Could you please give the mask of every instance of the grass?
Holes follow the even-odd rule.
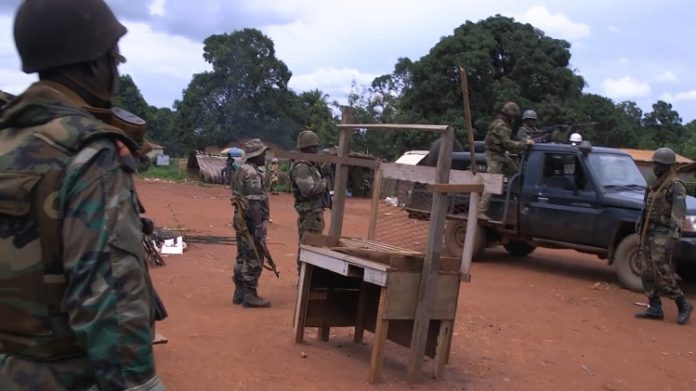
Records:
[[[158,166],[152,165],[146,170],[138,174],[140,177],[149,178],[157,178],[165,180],[176,181],[183,181],[188,177],[185,169],[179,169],[179,159],[170,159],[170,165],[166,166]]]

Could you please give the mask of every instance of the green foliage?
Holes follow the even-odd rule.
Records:
[[[187,176],[186,170],[179,169],[179,159],[170,159],[170,165],[166,166],[162,166],[150,165],[145,171],[140,173],[139,176],[147,178],[156,178],[165,180],[178,181],[182,181],[186,180]]]

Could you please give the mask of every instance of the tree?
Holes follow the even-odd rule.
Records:
[[[650,146],[654,148],[656,147],[669,146],[677,153],[681,153],[684,146],[684,142],[687,135],[684,127],[682,124],[682,120],[677,111],[672,109],[672,105],[666,102],[660,100],[652,105],[653,111],[645,114],[643,121],[644,132],[642,140],[646,144],[651,143]]]
[[[204,41],[204,59],[213,66],[213,71],[196,74],[185,91],[182,101],[175,103],[182,127],[187,134],[183,137],[194,147],[200,148],[209,145],[223,145],[231,141],[254,137],[258,137],[288,147],[294,145],[294,136],[300,126],[297,113],[294,109],[298,106],[298,96],[287,88],[291,73],[283,62],[276,58],[272,40],[255,29],[244,29],[230,34],[212,35]]]
[[[114,105],[122,108],[146,120],[149,114],[150,105],[146,101],[130,75],[126,74],[119,77],[119,91],[114,101]]]

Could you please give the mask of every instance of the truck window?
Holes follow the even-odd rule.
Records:
[[[588,181],[581,164],[575,155],[562,153],[546,153],[544,157],[543,172],[541,180],[541,186],[551,189],[570,190],[591,190],[591,186]]]
[[[590,167],[595,174],[599,186],[604,190],[639,189],[643,190],[646,186],[645,180],[630,156],[626,155],[611,153],[596,153],[594,152],[588,155],[588,160]]]

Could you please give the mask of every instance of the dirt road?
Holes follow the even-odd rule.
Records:
[[[696,319],[684,327],[675,325],[676,306],[665,301],[666,321],[635,321],[633,313],[641,309],[633,304],[646,298],[620,288],[611,268],[596,258],[571,251],[540,250],[525,258],[514,258],[499,250],[490,250],[473,266],[472,283],[462,285],[451,358],[444,381],[431,380],[432,363],[426,362],[423,383],[411,388],[435,390],[696,390]],[[234,246],[192,244],[183,256],[169,256],[166,267],[150,268],[154,280],[171,316],[157,327],[169,340],[168,344],[155,346],[158,371],[170,390],[356,390],[373,388],[367,382],[371,337],[368,332],[365,344],[354,345],[350,329],[332,329],[330,343],[317,342],[312,331],[307,332],[307,344],[293,344],[292,321],[296,291],[296,217],[289,194],[272,197],[268,243],[282,271],[280,280],[265,271],[260,282],[260,293],[274,303],[271,309],[245,309],[231,304]],[[138,181],[138,189],[149,214],[161,226],[185,226],[197,235],[232,236],[229,190],[219,186]],[[410,389],[405,380],[407,350],[388,342],[383,382],[374,389]],[[349,199],[351,212],[345,216],[344,235],[365,236],[370,201]],[[696,299],[696,286],[684,285],[691,300]]]

